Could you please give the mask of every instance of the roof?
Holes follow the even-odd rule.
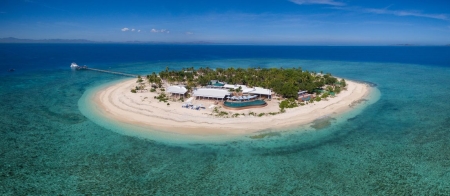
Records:
[[[235,89],[239,88],[239,86],[243,89],[245,88],[249,88],[248,87],[244,85],[236,85],[230,84],[226,84],[222,87],[230,89]]]
[[[171,93],[181,94],[185,94],[187,91],[187,89],[183,86],[170,86],[166,88],[166,92]]]
[[[230,95],[230,93],[228,90],[222,89],[203,88],[202,88],[199,88],[193,92],[194,94],[194,96],[208,97],[217,98],[223,98],[228,95]]]
[[[257,94],[266,95],[271,95],[271,91],[272,90],[259,87],[250,88],[245,85],[234,85],[226,84],[225,83],[224,88],[232,89],[236,89],[240,87],[241,87],[243,93]]]
[[[270,89],[267,89],[259,87],[255,87],[254,90],[249,92],[251,94],[258,94],[267,95],[271,95],[272,93]]]
[[[307,93],[307,91],[300,91],[299,90],[298,95],[301,95]]]

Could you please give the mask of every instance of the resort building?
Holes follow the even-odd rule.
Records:
[[[217,80],[211,80],[208,84],[208,86],[206,87],[211,88],[222,88],[225,84],[224,82],[220,82]]]
[[[229,100],[248,101],[251,99],[260,98],[263,96],[266,98],[271,99],[272,95],[272,90],[259,87],[254,87],[250,88],[245,85],[233,85],[224,83],[217,80],[211,80],[205,88],[195,88],[192,95],[197,98],[215,99],[220,100],[231,99]],[[247,95],[243,96],[233,96],[229,89],[239,89],[240,87],[242,93]],[[174,89],[170,92],[178,93],[179,91],[178,89]]]
[[[201,98],[214,99],[220,100],[219,99],[223,100],[228,96],[232,94],[227,90],[225,89],[203,88],[198,88],[200,89],[195,89],[193,92],[193,96]]]
[[[187,89],[183,86],[170,86],[166,88],[166,92],[171,94],[172,95],[179,95],[180,97],[185,95],[187,91]]]
[[[301,91],[299,92],[298,93],[298,100],[301,101],[309,101],[312,97],[312,95],[307,93],[307,91]]]
[[[262,95],[266,96],[269,99],[271,99],[272,93],[273,92],[269,89],[267,89],[259,87],[255,87],[251,88],[246,86],[247,85],[234,85],[226,84],[222,87],[229,89],[237,89],[240,87],[242,91],[242,93],[248,94],[254,96],[258,96],[261,98]]]

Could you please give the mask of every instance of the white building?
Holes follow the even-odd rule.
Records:
[[[273,92],[269,89],[267,89],[259,87],[255,87],[251,88],[246,86],[247,85],[233,85],[227,84],[223,86],[225,87],[223,88],[232,89],[239,89],[237,88],[241,87],[243,93],[245,93],[253,95],[260,95],[258,96],[264,95],[268,97],[270,100],[272,93]]]
[[[201,88],[194,90],[193,95],[196,97],[201,97],[211,99],[222,99],[222,101],[225,97],[230,95],[231,94],[228,90],[224,89],[203,88],[202,88]]]
[[[170,86],[166,88],[166,92],[170,93],[171,94],[175,94],[182,95],[184,98],[184,96],[187,91],[187,89],[183,86]]]

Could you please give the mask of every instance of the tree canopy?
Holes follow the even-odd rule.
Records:
[[[316,88],[321,88],[325,85],[334,85],[339,81],[330,74],[318,74],[314,72],[303,71],[301,68],[265,68],[261,69],[249,68],[238,68],[230,67],[226,69],[220,68],[212,69],[208,67],[204,68],[194,69],[193,67],[189,68],[184,68],[180,70],[170,70],[167,66],[166,69],[159,73],[159,77],[169,83],[178,83],[185,84],[188,89],[198,86],[206,86],[212,80],[216,80],[230,84],[239,84],[246,85],[250,87],[261,87],[271,89],[276,93],[284,97],[289,98],[297,97],[298,90],[307,91],[312,94]],[[150,82],[159,83],[159,79],[154,72],[153,74],[147,76]]]

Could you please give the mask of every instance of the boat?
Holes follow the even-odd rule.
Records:
[[[73,69],[77,69],[79,66],[74,62],[69,66]]]

